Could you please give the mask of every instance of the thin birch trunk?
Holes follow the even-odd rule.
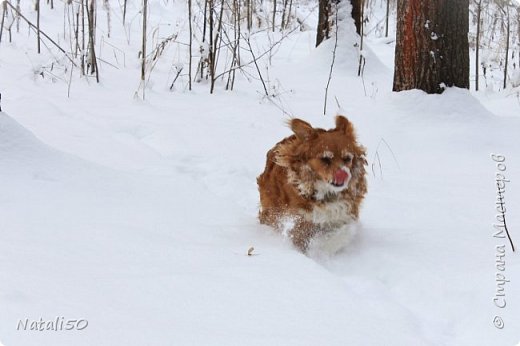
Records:
[[[6,0],[4,0],[2,3],[2,9],[3,7],[2,14],[2,18],[0,24],[0,42],[2,41],[2,37],[4,25],[4,21],[7,13],[7,4]]]
[[[475,65],[475,90],[478,91],[479,89],[479,53],[480,47],[481,15],[481,8],[482,0],[480,0],[476,2],[477,8],[477,18],[476,39],[476,44]]]
[[[510,38],[510,19],[509,6],[510,5],[506,4],[507,18],[506,31],[507,29],[506,38],[505,59],[504,73],[503,84],[503,88],[506,89],[507,85],[508,62],[509,58]]]
[[[385,23],[385,37],[388,37],[389,25],[389,20],[390,4],[390,0],[387,0],[386,5],[386,13],[385,18],[386,16]]]
[[[191,92],[192,88],[192,43],[193,39],[192,22],[192,0],[188,0],[188,5],[189,25],[189,69],[188,74],[189,80],[188,87]]]
[[[143,90],[143,100],[145,97],[145,78],[146,56],[146,46],[147,18],[147,5],[148,1],[147,0],[143,0],[143,22],[142,43],[142,48],[141,52],[142,54],[141,75],[141,79]]]
[[[276,17],[277,4],[277,0],[273,0],[273,9],[272,26],[272,30],[274,33],[275,29]]]
[[[36,4],[37,20],[37,51],[39,55],[41,52],[40,32],[40,0],[36,0],[35,6]]]

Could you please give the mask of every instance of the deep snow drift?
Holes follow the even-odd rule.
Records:
[[[67,83],[35,77],[23,57],[30,53],[33,60],[33,43],[18,37],[13,44],[2,43],[0,54],[1,89],[5,113],[0,113],[0,340],[6,345],[497,345],[515,345],[520,339],[520,261],[505,239],[493,237],[496,212],[495,164],[490,153],[505,154],[507,221],[515,241],[520,245],[520,186],[519,105],[503,94],[450,89],[442,95],[427,95],[418,91],[390,93],[392,72],[388,66],[388,43],[381,41],[369,41],[364,79],[358,78],[353,28],[345,23],[345,40],[339,42],[338,55],[350,58],[337,61],[331,85],[327,115],[322,115],[324,90],[330,66],[332,40],[313,50],[314,31],[294,32],[278,50],[269,71],[275,97],[266,100],[258,83],[240,79],[234,92],[224,92],[222,87],[210,96],[205,85],[197,85],[194,91],[169,92],[160,72],[168,73],[170,61],[159,64],[145,101],[132,98],[138,81],[138,63],[116,70],[105,67],[102,85],[95,85],[78,78],[73,81],[70,99],[66,97]],[[368,149],[369,191],[361,213],[361,231],[346,251],[331,258],[310,258],[298,252],[285,239],[257,222],[258,195],[255,178],[263,169],[266,151],[291,132],[283,123],[292,114],[320,127],[331,128],[338,102],[342,112],[355,124],[360,140]],[[84,330],[62,331],[16,330],[20,321],[51,321],[57,318],[88,320]],[[510,281],[503,285],[508,305],[500,310],[493,302],[497,289],[496,246],[506,248],[504,276]],[[169,6],[157,4],[153,16],[173,15]],[[503,330],[492,325],[495,315],[504,319]],[[254,246],[253,256],[246,256],[249,246]],[[126,40],[113,34],[118,45]],[[126,49],[133,54],[137,43]]]

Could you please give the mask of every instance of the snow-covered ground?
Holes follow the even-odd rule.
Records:
[[[357,43],[350,20],[343,23],[330,89],[327,114],[323,116],[323,101],[334,43],[333,39],[314,49],[314,30],[291,33],[272,55],[268,85],[275,97],[266,99],[260,82],[240,77],[232,93],[219,83],[213,96],[206,84],[195,84],[191,93],[179,85],[170,93],[172,59],[165,57],[153,73],[144,100],[133,96],[139,84],[138,19],[133,27],[135,39],[126,47],[126,37],[116,31],[117,15],[113,15],[112,39],[103,38],[123,50],[126,62],[117,69],[102,64],[101,84],[74,77],[67,98],[68,80],[33,73],[51,61],[50,54],[36,55],[33,35],[17,34],[11,44],[3,40],[0,45],[0,88],[3,111],[0,115],[0,340],[5,345],[516,345],[520,340],[520,261],[505,239],[493,237],[496,220],[496,165],[490,153],[505,155],[507,223],[514,239],[520,247],[520,104],[514,91],[474,93],[453,88],[440,95],[427,95],[419,91],[391,93],[393,45],[386,40],[369,40],[364,78],[357,77]],[[355,123],[360,140],[368,149],[369,191],[361,213],[361,233],[345,251],[333,257],[310,258],[296,251],[287,240],[258,223],[256,177],[264,168],[266,152],[278,141],[291,133],[284,123],[290,116],[300,117],[319,127],[332,127],[334,114],[339,109]],[[21,330],[19,321],[44,321],[88,320],[88,326],[81,330],[41,331]],[[174,4],[166,1],[153,4],[150,16],[170,27],[186,25]],[[493,301],[498,288],[503,287],[507,306],[499,309]],[[497,249],[506,248],[504,272],[496,269]],[[42,22],[58,32],[63,19],[58,15]],[[505,321],[502,330],[494,326],[495,315]],[[497,272],[511,282],[497,282]],[[246,254],[250,246],[255,248],[253,257]]]

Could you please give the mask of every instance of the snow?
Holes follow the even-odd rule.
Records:
[[[315,32],[295,30],[274,52],[267,72],[267,55],[260,65],[275,96],[266,99],[260,82],[239,76],[233,92],[226,92],[220,83],[212,96],[207,83],[194,83],[194,91],[186,91],[186,77],[180,77],[174,93],[168,90],[182,52],[169,45],[150,78],[145,100],[133,97],[139,86],[139,8],[130,2],[128,34],[121,32],[118,6],[113,2],[111,38],[103,38],[122,51],[105,47],[104,60],[121,53],[117,70],[102,63],[101,84],[80,77],[76,69],[67,98],[69,70],[60,75],[58,62],[50,75],[48,68],[54,57],[48,52],[38,57],[33,35],[13,33],[13,43],[2,40],[0,47],[0,83],[3,111],[0,115],[0,340],[6,345],[401,345],[514,345],[520,338],[516,327],[520,322],[520,261],[505,239],[493,238],[496,209],[495,165],[490,153],[505,155],[507,183],[505,194],[508,226],[517,245],[520,219],[519,103],[513,91],[476,93],[450,87],[441,95],[428,95],[416,90],[392,94],[393,41],[382,39],[366,40],[363,52],[366,62],[363,78],[357,77],[358,49],[352,21],[344,17],[329,93],[327,115],[323,115],[324,88],[328,78],[335,40],[328,40],[314,50]],[[355,125],[360,142],[368,149],[369,192],[360,214],[360,228],[348,248],[337,256],[303,255],[291,246],[290,241],[257,222],[258,196],[255,177],[263,171],[267,151],[291,131],[283,124],[290,116],[300,117],[316,126],[331,128],[338,106]],[[171,34],[170,25],[186,31],[182,4],[156,1],[150,9],[151,21],[165,23],[158,32]],[[18,320],[53,320],[57,317],[88,320],[88,327],[80,331],[17,331]],[[501,309],[492,304],[497,288],[496,248],[505,245],[506,308]],[[48,8],[42,24],[58,32],[63,26],[59,3],[54,17]],[[250,35],[260,52],[270,44],[259,35]],[[504,320],[504,329],[496,329],[492,321],[497,314]],[[246,254],[252,245],[255,249],[253,257]],[[316,12],[309,20],[313,29]]]

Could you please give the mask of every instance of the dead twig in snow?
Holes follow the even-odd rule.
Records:
[[[331,64],[327,83],[325,89],[324,104],[323,115],[326,115],[328,93],[328,91],[331,79],[336,56],[336,52],[338,40],[338,7],[337,9],[338,5],[336,2],[335,7],[335,42],[333,52],[332,60]]]

